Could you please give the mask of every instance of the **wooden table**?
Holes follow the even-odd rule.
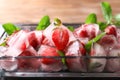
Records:
[[[112,6],[113,12],[114,15],[118,13],[120,13],[120,8],[119,10],[120,4],[120,0],[0,0],[0,23],[12,22],[13,23],[38,23],[41,17],[45,15],[49,15],[51,18],[51,20],[56,17],[60,18],[64,23],[80,23],[85,21],[85,19],[89,13],[96,13],[98,17],[99,21],[102,21],[103,19],[100,6],[100,2],[104,1],[108,1]]]

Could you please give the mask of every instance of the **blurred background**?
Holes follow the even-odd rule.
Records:
[[[113,13],[113,15],[120,13],[120,0],[0,0],[0,23],[12,22],[13,23],[28,23],[26,24],[33,23],[38,23],[41,17],[43,17],[45,15],[49,15],[51,19],[55,18],[57,17],[61,19],[63,23],[79,23],[84,22],[86,17],[91,13],[96,13],[99,21],[103,21],[103,18],[101,10],[100,4],[102,1],[106,1],[110,3],[112,7]]]

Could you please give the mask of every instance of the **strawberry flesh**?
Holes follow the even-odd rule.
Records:
[[[18,66],[19,70],[23,71],[21,70],[26,71],[28,70],[29,71],[38,71],[39,68],[41,63],[40,63],[39,59],[35,58],[28,58],[30,59],[24,58],[19,58],[18,61]],[[35,51],[33,47],[30,47],[28,48],[19,55],[20,56],[24,56],[22,57],[27,56],[37,56],[37,52]]]
[[[117,31],[115,26],[113,25],[108,26],[105,30],[105,31],[108,35],[112,35],[117,36]]]
[[[38,51],[38,54],[41,56],[50,57],[52,58],[42,58],[41,61],[43,64],[52,64],[57,62],[59,61],[55,58],[53,57],[56,56],[61,56],[57,53],[57,49],[53,47],[47,46],[43,46],[40,48],[45,48],[41,51],[41,49]]]
[[[58,50],[64,50],[66,46],[68,43],[69,39],[69,35],[67,30],[65,29],[60,28],[56,28],[56,30],[55,28],[52,35],[52,39],[54,43]]]

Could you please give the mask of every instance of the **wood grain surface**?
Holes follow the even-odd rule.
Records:
[[[103,21],[103,19],[101,11],[100,3],[103,1],[107,1],[111,4],[113,11],[113,15],[120,13],[120,0],[0,0],[0,23],[12,22],[13,23],[38,23],[41,17],[45,15],[49,15],[51,18],[52,19],[57,17],[61,19],[63,23],[79,23],[84,22],[88,14],[92,13],[96,13],[99,21]]]

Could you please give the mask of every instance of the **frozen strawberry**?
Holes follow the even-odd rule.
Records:
[[[29,45],[26,39],[27,35],[28,32],[23,30],[21,30],[11,35],[7,40],[7,44],[9,47],[13,47],[22,51],[24,51],[28,46]]]
[[[101,46],[102,45],[107,53],[117,44],[117,38],[113,35],[106,35],[102,37],[98,42]]]
[[[55,49],[51,47],[51,48],[46,49],[44,52],[44,53],[41,54],[41,56],[54,56],[52,57],[56,56],[60,56],[56,51],[56,49]],[[44,58],[40,61],[42,61],[42,63],[47,64],[49,64],[57,62],[59,60],[57,60],[53,58],[47,59],[49,58]]]
[[[41,44],[43,39],[43,35],[41,31],[29,31],[21,30],[17,32],[8,37],[7,42],[8,47],[9,45],[7,52],[6,50],[6,55],[9,56],[18,56],[19,55],[30,46],[34,47],[34,49],[37,49]]]
[[[79,36],[84,38],[85,37],[89,37],[88,32],[87,34],[87,30],[81,30],[80,34],[79,35]]]
[[[18,58],[18,69],[21,71],[26,71],[24,70],[29,71],[38,71],[38,70],[40,66],[40,60],[36,58],[27,58],[29,59],[25,58]],[[22,56],[20,57],[24,56],[22,57],[27,56],[37,56],[37,54],[33,47],[29,47],[18,56]]]
[[[36,36],[34,32],[30,32],[28,35],[28,39],[29,43],[32,47],[37,48],[38,44],[38,42]]]
[[[0,62],[0,68],[5,70],[6,71],[15,71],[18,67],[17,63],[18,65],[17,59],[10,57],[12,58],[1,59]]]
[[[44,38],[45,39],[41,42],[46,45],[46,44],[52,46],[54,46],[54,44],[52,40],[52,32],[55,27],[53,23],[51,23],[43,32]]]
[[[54,46],[50,40],[44,36],[41,44],[44,45]]]
[[[119,44],[120,42],[120,29],[118,27],[117,32],[117,38]]]
[[[9,56],[16,57],[22,53],[24,51],[14,47],[8,47],[6,51],[4,53],[5,56]]]
[[[54,30],[52,35],[52,39],[54,43],[58,50],[64,50],[65,48],[68,43],[69,39],[69,35],[67,30],[62,28],[57,28],[55,29]]]
[[[59,43],[57,43],[57,46],[58,46],[58,44],[60,44],[59,46],[60,46],[61,49],[61,46],[65,47],[63,45],[63,43],[60,42],[65,42],[65,44],[64,45],[66,46],[66,44],[77,39],[74,37],[73,33],[65,26],[62,23],[59,23],[59,25],[56,25],[55,21],[52,22],[43,32],[43,35],[46,37],[44,38],[43,43],[51,46],[56,46],[56,44],[54,43],[54,41],[53,41],[53,36],[52,36],[53,35],[53,32],[56,37],[54,37],[55,38],[55,42],[57,39],[61,39],[56,42],[59,42]],[[57,30],[56,28],[58,28]],[[67,37],[69,37],[69,39]],[[57,32],[57,35],[56,32]],[[60,29],[62,29],[60,30]],[[58,33],[58,32],[60,32]],[[54,29],[55,29],[55,30]],[[54,32],[55,31],[55,32]],[[58,32],[57,32],[58,31]],[[56,35],[55,34],[56,34]],[[65,38],[66,38],[66,39]],[[61,43],[61,44],[60,43]],[[62,48],[63,49],[63,48]]]
[[[79,39],[82,43],[86,44],[89,40],[94,38],[95,37],[100,33],[99,26],[96,24],[85,24],[75,29],[73,33],[77,39]]]
[[[0,46],[0,57],[5,56],[5,52],[7,51],[7,47]]]
[[[29,45],[29,43],[27,39],[27,37],[28,31],[21,30],[19,31],[14,33],[10,36],[7,38],[7,42],[6,42],[8,46],[8,47],[5,53],[6,56],[11,56],[15,57],[21,54],[21,51],[22,53],[25,49],[26,51],[26,49]]]
[[[39,45],[41,45],[41,41],[42,42],[44,38],[43,33],[43,31],[33,31],[35,34]]]
[[[98,58],[100,59],[96,58],[89,58],[89,64],[88,62],[89,65],[88,66],[89,72],[102,72],[104,70],[106,63],[106,58]],[[101,56],[106,57],[106,53],[103,47],[97,43],[96,43],[92,45],[90,53],[90,56],[94,56],[101,57]]]
[[[116,27],[117,26],[112,25],[108,26],[105,30],[106,34],[111,35],[117,36],[117,32]]]
[[[106,71],[113,72],[119,72],[120,70],[120,58],[108,58],[107,60],[106,69],[105,67]],[[112,49],[110,50],[112,51],[109,51],[108,57],[116,57],[120,56],[120,45],[119,47],[120,43],[119,45],[117,45]]]
[[[38,52],[39,55],[42,56],[47,56],[50,57],[48,56],[52,57],[57,56],[61,56],[57,53],[57,49],[53,47],[45,46],[41,46],[39,51]],[[42,61],[41,62],[45,64],[51,64],[59,61],[53,58],[44,58],[40,60]],[[40,49],[42,48],[45,50]],[[44,48],[44,47],[45,47],[46,48]],[[42,51],[41,52],[41,50],[42,50]]]
[[[33,31],[29,32],[27,36],[29,37],[27,37],[28,39],[29,45],[30,45],[36,49],[37,48],[41,45],[43,38],[43,36],[42,31]]]
[[[61,59],[57,58],[54,57],[56,56],[57,57],[61,56],[57,53],[57,49],[56,48],[45,45],[41,45],[41,46],[38,52],[39,56],[44,56],[47,58],[41,58],[41,68],[39,68],[43,71],[51,71],[49,72],[56,71],[60,71],[61,70],[63,65]]]
[[[76,56],[78,57],[72,58],[66,58],[66,62],[69,70],[72,71],[79,72],[83,71],[81,72],[86,72],[87,71],[85,59],[84,57],[82,59],[82,55],[83,56],[85,55],[85,51],[84,46],[80,43],[82,42],[80,42],[76,40],[76,41],[71,42],[66,49],[65,53],[66,51],[65,55],[68,56],[74,56],[72,57]]]
[[[111,49],[108,53],[107,57],[108,55],[109,58],[107,60],[107,61],[106,65],[105,70],[109,72],[119,72],[120,70],[120,58],[110,58],[112,57],[119,57],[120,53],[120,43],[117,44],[112,48]]]

